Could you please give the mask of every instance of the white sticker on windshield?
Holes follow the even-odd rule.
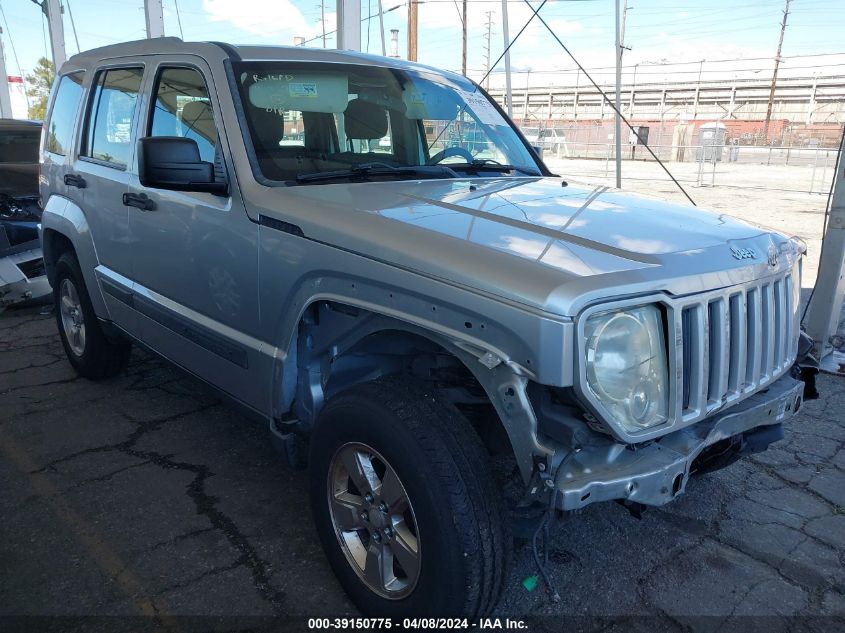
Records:
[[[498,126],[506,125],[505,121],[490,101],[482,94],[475,92],[460,91],[462,97],[472,111],[482,123],[489,125]]]
[[[317,84],[314,82],[309,82],[307,83],[289,83],[289,93],[292,97],[309,98],[317,98],[318,96]]]

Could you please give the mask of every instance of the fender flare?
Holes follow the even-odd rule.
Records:
[[[99,265],[99,261],[88,221],[82,209],[72,201],[62,196],[52,195],[44,206],[41,222],[42,249],[48,278],[52,284],[55,268],[55,242],[56,234],[63,236],[71,243],[77,257],[92,305],[97,316],[108,320],[109,313],[95,274],[95,268]]]

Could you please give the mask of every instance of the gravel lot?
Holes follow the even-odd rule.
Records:
[[[126,375],[98,384],[76,377],[65,359],[52,318],[26,308],[0,316],[0,604],[0,615],[355,615],[324,560],[309,516],[305,473],[288,470],[270,446],[267,430],[239,416],[194,380],[144,352],[135,351]],[[739,630],[809,629],[830,632],[845,625],[845,381],[823,376],[818,383],[823,398],[809,403],[789,425],[786,440],[768,452],[691,482],[684,497],[637,520],[615,504],[596,505],[558,521],[551,549],[551,573],[564,599],[552,604],[541,587],[529,593],[521,581],[536,572],[528,545],[518,542],[499,616],[532,618],[535,629],[560,630],[559,616],[623,616],[631,619],[604,626],[650,630],[714,630],[728,621],[739,623]],[[730,617],[749,616],[802,616],[780,620]]]

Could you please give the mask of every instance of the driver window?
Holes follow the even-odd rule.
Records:
[[[150,126],[149,136],[178,136],[196,141],[203,161],[215,163],[217,136],[210,100],[204,79],[197,70],[188,68],[166,68],[160,72],[156,92],[156,96]]]
[[[126,168],[130,154],[132,127],[137,99],[143,73],[143,68],[120,68],[101,71],[97,77],[90,108],[85,147],[81,155],[105,162],[119,168]]]

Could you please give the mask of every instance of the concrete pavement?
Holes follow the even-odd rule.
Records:
[[[266,429],[239,416],[193,379],[137,348],[125,375],[98,384],[76,377],[65,359],[52,317],[26,309],[7,312],[0,322],[0,615],[356,615],[325,561],[312,525],[306,492],[307,473],[288,470],[271,447]],[[845,627],[845,381],[822,376],[819,383],[822,399],[807,403],[777,448],[691,482],[684,497],[637,520],[615,504],[596,504],[559,522],[552,541],[550,571],[564,600],[552,604],[541,588],[528,593],[521,580],[536,573],[529,546],[518,543],[498,615],[514,617],[549,616],[659,616],[667,628],[682,630],[687,616],[704,616],[707,629],[737,615],[800,616],[780,623],[817,623],[819,631]],[[652,619],[629,621],[634,628],[654,629]],[[767,620],[765,631],[779,628]]]

